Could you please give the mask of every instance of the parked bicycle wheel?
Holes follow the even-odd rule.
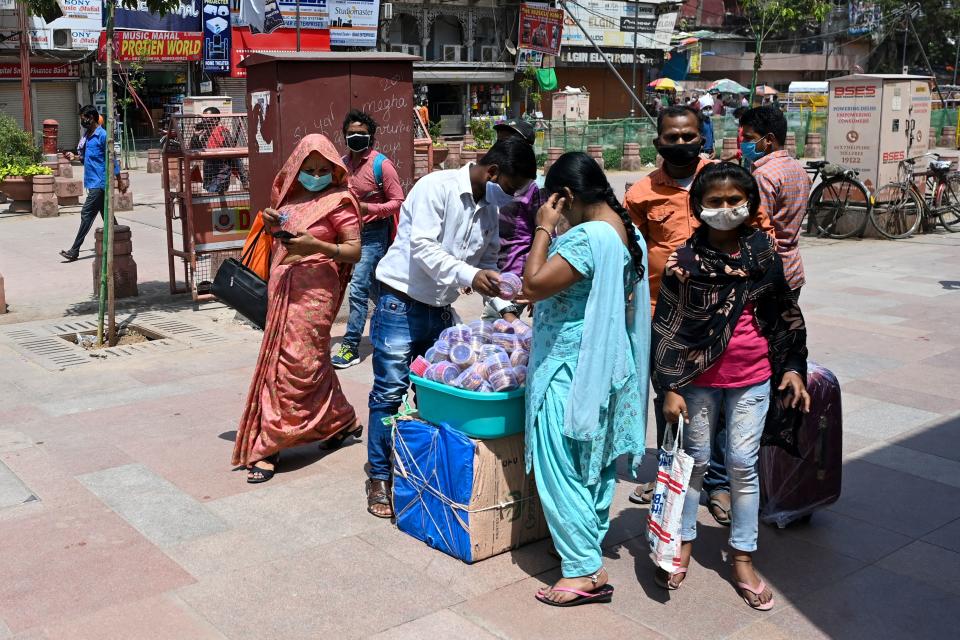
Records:
[[[871,207],[870,195],[864,186],[839,175],[821,182],[813,191],[808,200],[808,214],[820,235],[836,239],[842,239],[863,233]]]
[[[874,195],[873,207],[870,212],[870,220],[875,229],[883,236],[891,239],[900,239],[909,237],[915,233],[920,226],[924,204],[922,200],[915,191],[908,186],[901,183],[890,183],[880,188]]]
[[[937,210],[940,222],[946,230],[953,232],[960,232],[960,174],[951,174],[939,188],[934,201],[934,206]]]

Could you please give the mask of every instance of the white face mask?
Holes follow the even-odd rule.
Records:
[[[506,193],[499,184],[491,181],[486,182],[486,194],[485,199],[488,203],[498,207],[504,206],[514,201],[514,197]]]
[[[720,208],[716,209],[704,208],[701,210],[700,217],[701,221],[711,227],[718,230],[731,230],[735,229],[745,222],[750,217],[749,205],[745,203],[734,208]]]

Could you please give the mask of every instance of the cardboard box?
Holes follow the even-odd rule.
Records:
[[[449,427],[432,425],[418,420],[400,420],[394,430],[394,503],[397,525],[403,531],[435,548],[469,563],[478,561],[544,538],[549,534],[532,475],[525,474],[523,434],[490,440],[474,440]]]

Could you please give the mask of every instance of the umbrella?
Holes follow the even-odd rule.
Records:
[[[777,95],[778,91],[771,87],[767,85],[761,85],[757,86],[755,91],[757,95],[761,95],[768,96]]]
[[[740,94],[745,94],[750,93],[750,89],[741,85],[733,80],[727,79],[723,79],[713,82],[708,86],[708,90],[715,90],[721,93]]]
[[[674,80],[667,78],[659,78],[649,83],[648,87],[658,90],[671,91],[682,91],[682,89]]]

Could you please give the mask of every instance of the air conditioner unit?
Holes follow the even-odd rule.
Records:
[[[481,47],[481,62],[496,62],[499,58],[500,50],[499,52],[499,47],[486,45]]]
[[[458,62],[462,60],[462,45],[443,45],[443,62]]]
[[[420,55],[420,45],[398,44],[390,44],[390,51],[393,52],[405,53],[406,54],[418,56]]]
[[[53,44],[55,49],[73,49],[72,36],[71,29],[53,29]]]

